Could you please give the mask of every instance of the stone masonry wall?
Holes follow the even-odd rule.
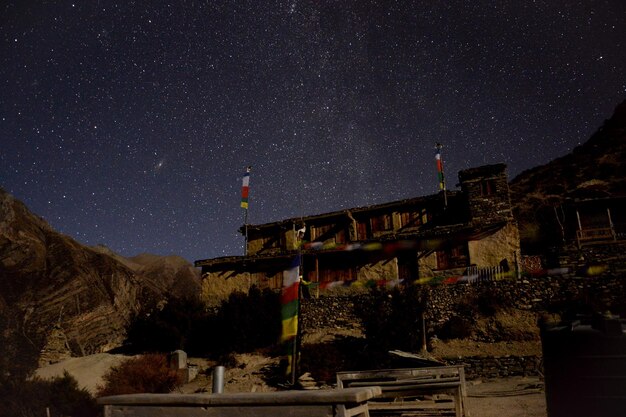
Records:
[[[537,376],[543,373],[541,358],[536,356],[507,356],[503,357],[476,357],[464,358],[456,360],[448,360],[449,365],[464,365],[465,376],[467,380],[486,378],[486,379],[514,376]]]
[[[530,277],[516,281],[512,280],[467,284],[441,285],[432,287],[427,319],[430,323],[429,327],[437,328],[454,315],[457,305],[461,302],[474,299],[481,294],[487,292],[501,304],[509,308],[536,312],[538,316],[553,307],[578,300],[582,303],[590,303],[600,311],[610,307],[623,305],[626,295],[626,279],[622,276],[608,275],[589,277],[577,277],[566,275],[562,276]],[[343,294],[339,296],[325,295],[303,301],[301,315],[303,327],[307,329],[352,328],[361,324],[355,312],[355,306],[367,302],[367,295],[360,293],[352,295]],[[468,380],[480,377],[488,378],[517,375],[537,375],[541,373],[541,358],[532,356],[505,356],[503,357],[466,357],[448,361],[452,364],[461,363],[465,365]]]
[[[501,305],[506,305],[510,308],[540,312],[545,312],[551,306],[576,300],[593,302],[598,308],[621,304],[626,297],[626,278],[610,276],[588,277],[547,276],[545,277],[528,277],[521,280],[509,280],[463,284],[432,286],[428,316],[432,319],[436,317],[438,321],[446,321],[455,311],[455,305],[461,301],[469,299],[487,290],[496,297]],[[353,307],[358,303],[367,302],[364,294],[360,292],[354,295],[343,294],[339,296],[327,295],[322,294],[318,299],[313,298],[303,301],[302,310],[304,325],[322,328],[343,319],[358,320]]]

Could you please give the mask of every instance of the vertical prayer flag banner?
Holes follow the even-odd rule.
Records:
[[[445,190],[445,182],[443,168],[443,162],[441,156],[441,149],[442,145],[437,143],[436,148],[436,152],[435,156],[437,167],[439,186],[440,190]]]
[[[251,168],[250,166],[246,168],[246,171],[243,176],[242,192],[241,207],[248,210],[249,183],[249,181]]]
[[[299,284],[300,254],[294,258],[289,269],[283,271],[283,286],[281,296],[281,306],[282,330],[281,341],[284,342],[295,338],[297,334],[298,324],[298,312],[299,296],[298,298]]]
[[[287,367],[285,370],[285,374],[290,376],[294,368],[294,361],[296,353],[295,344],[297,343],[295,337],[292,339],[287,341],[285,344],[287,348]]]

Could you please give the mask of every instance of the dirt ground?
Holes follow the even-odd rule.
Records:
[[[467,407],[472,417],[547,417],[546,406],[542,381],[535,377],[512,377],[484,381],[480,380],[468,381],[468,392]],[[79,385],[93,393],[103,374],[112,366],[116,365],[126,357],[119,355],[100,354],[79,358],[73,358],[38,369],[36,375],[42,378],[49,378],[62,375],[65,369],[78,380]],[[278,359],[252,354],[237,355],[238,366],[226,369],[224,392],[263,392],[274,391],[275,388],[268,386],[262,377],[264,368],[278,365]],[[188,362],[200,371],[197,378],[179,389],[181,393],[210,393],[212,389],[211,368],[215,364],[200,358],[190,358]]]
[[[433,356],[441,358],[476,357],[498,357],[510,355],[515,356],[530,356],[532,355],[541,356],[541,343],[539,340],[533,341],[514,341],[489,343],[465,340],[452,339],[447,341],[437,340],[431,341],[432,349],[430,352]]]
[[[470,412],[471,417],[547,417],[545,394],[543,382],[537,377],[510,377],[484,381],[469,381],[467,390],[468,394],[467,407]]]

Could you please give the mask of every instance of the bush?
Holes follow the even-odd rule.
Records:
[[[222,304],[218,313],[213,322],[212,334],[217,337],[212,345],[213,351],[217,353],[224,353],[233,351],[240,352],[248,352],[277,343],[281,330],[281,306],[278,294],[270,290],[262,291],[253,285],[248,294],[240,293],[231,294],[228,300]]]
[[[373,292],[371,302],[365,303],[357,312],[363,321],[366,338],[371,348],[378,351],[386,351],[396,349],[411,351],[417,351],[421,350],[422,331],[421,320],[429,298],[428,287],[415,285],[402,288],[396,288],[391,291],[378,290]]]
[[[439,330],[438,335],[442,340],[453,339],[462,339],[471,337],[473,333],[473,323],[471,319],[467,317],[457,316],[452,316],[443,324]]]
[[[167,352],[181,348],[190,354],[218,356],[232,352],[246,352],[273,345],[278,341],[281,329],[281,321],[279,295],[268,289],[262,291],[254,285],[247,293],[234,293],[225,301],[215,313],[206,312],[202,303],[192,300],[173,300],[161,309],[153,308],[140,313],[129,328],[126,342],[135,353],[150,351]]]
[[[173,299],[161,308],[155,306],[144,310],[135,318],[128,329],[126,343],[130,345],[131,351],[135,353],[146,352],[168,352],[179,349],[188,349],[189,340],[195,330],[194,326],[205,319],[207,315],[201,302],[193,299]]]
[[[27,381],[17,380],[0,385],[0,416],[15,416],[34,417],[45,416],[47,408],[52,416],[93,417],[100,415],[99,408],[90,393],[84,389],[80,389],[76,380],[66,371],[63,376],[47,380],[36,379]]]
[[[499,293],[494,288],[486,287],[479,287],[476,291],[468,293],[465,297],[458,301],[454,307],[454,310],[457,311],[460,316],[471,321],[477,316],[492,317],[499,311],[507,307],[506,306]]]
[[[103,376],[104,386],[98,386],[97,396],[103,396],[140,393],[168,393],[181,385],[183,381],[176,370],[169,368],[166,355],[152,353],[129,359],[112,368]]]
[[[300,364],[300,373],[309,372],[316,381],[323,381],[328,384],[332,384],[336,382],[336,372],[342,370],[352,370],[383,369],[391,367],[391,356],[386,352],[380,352],[367,349],[364,339],[351,337],[339,338],[329,343],[319,343],[303,345],[301,349]]]

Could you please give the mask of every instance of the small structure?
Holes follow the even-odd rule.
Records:
[[[626,240],[626,197],[608,197],[604,198],[596,198],[576,199],[570,202],[566,206],[570,215],[569,224],[575,226],[576,234],[575,238],[578,246],[580,247],[588,245],[603,244]],[[575,213],[576,218],[572,218]]]
[[[177,350],[170,353],[168,357],[168,361],[170,369],[175,370],[183,382],[187,383],[193,380],[197,377],[198,371],[197,366],[189,366],[187,358],[187,353],[182,350]]]
[[[198,260],[195,265],[202,268],[204,296],[207,300],[220,291],[245,290],[253,285],[278,289],[282,282],[282,272],[297,253],[302,255],[303,278],[309,282],[325,284],[365,281],[391,282],[437,276],[462,276],[470,266],[476,269],[498,267],[505,271],[514,269],[519,259],[519,233],[511,208],[506,165],[496,164],[469,169],[459,172],[460,191],[447,191],[437,194],[364,207],[353,208],[327,213],[257,225],[247,225],[247,255]]]
[[[431,415],[440,415],[444,412],[454,410],[455,417],[465,417],[469,415],[465,404],[467,396],[463,366],[439,366],[435,367],[411,368],[342,372],[337,372],[337,385],[339,389],[369,386],[373,385],[381,388],[382,394],[370,401],[369,406],[370,411],[385,415],[423,415],[424,411]],[[432,397],[439,394],[448,395],[452,401],[446,402],[425,401],[425,397]]]

